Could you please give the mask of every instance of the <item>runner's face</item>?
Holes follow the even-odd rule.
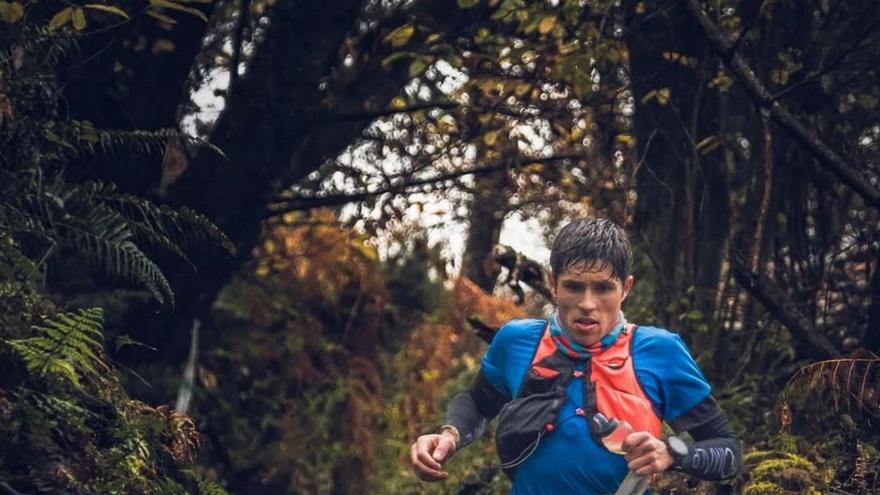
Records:
[[[610,264],[604,263],[581,262],[567,269],[554,280],[553,289],[559,319],[574,340],[585,347],[597,342],[611,331],[617,322],[622,303],[627,296],[634,282],[633,276],[629,276],[623,281],[613,276]]]

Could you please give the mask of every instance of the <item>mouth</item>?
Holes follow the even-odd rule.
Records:
[[[577,329],[583,331],[588,332],[597,329],[599,325],[599,321],[595,319],[587,317],[583,317],[575,320],[574,325]]]

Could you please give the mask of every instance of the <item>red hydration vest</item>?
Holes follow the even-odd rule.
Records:
[[[643,431],[651,433],[654,437],[659,438],[661,431],[661,422],[637,378],[633,364],[631,349],[631,342],[637,326],[630,323],[622,330],[613,344],[601,352],[593,354],[589,362],[589,375],[582,371],[574,371],[574,377],[593,381],[595,397],[595,409],[606,417],[627,421],[635,431]],[[550,378],[559,375],[559,371],[538,365],[544,358],[557,351],[557,345],[551,336],[549,322],[542,335],[531,364],[531,371],[537,376]],[[584,416],[589,415],[588,421],[595,412],[590,405],[591,400],[587,396],[590,387],[584,386],[585,396],[585,407],[577,409],[576,414]]]

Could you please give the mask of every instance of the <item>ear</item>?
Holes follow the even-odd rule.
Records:
[[[556,283],[556,279],[552,273],[547,276],[547,281],[552,298],[552,302],[555,304],[557,298]]]
[[[623,282],[623,294],[621,302],[625,300],[629,294],[634,284],[634,277],[630,274]]]

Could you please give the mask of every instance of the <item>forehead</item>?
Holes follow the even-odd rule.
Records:
[[[562,271],[558,278],[559,281],[566,280],[591,281],[604,281],[611,280],[615,281],[620,280],[614,276],[611,264],[603,260],[589,260],[578,262]]]

